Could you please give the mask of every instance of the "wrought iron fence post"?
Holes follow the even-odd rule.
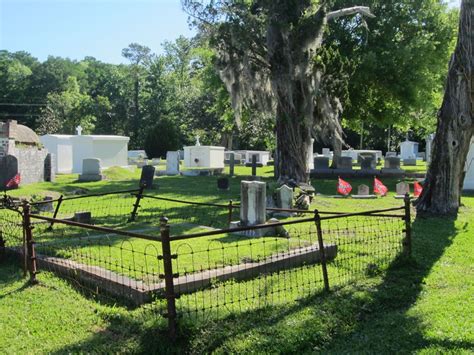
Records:
[[[229,201],[229,205],[228,209],[229,207],[228,220],[228,226],[230,226],[231,221],[232,223],[233,209],[233,201],[231,200]]]
[[[63,195],[61,195],[57,201],[57,204],[53,215],[53,219],[56,219],[61,205],[63,201]],[[54,222],[51,222],[49,227],[48,228],[50,231],[53,228]]]
[[[165,216],[160,219],[160,226],[161,240],[163,256],[164,273],[165,283],[165,295],[167,303],[167,311],[168,325],[169,335],[171,339],[176,339],[176,309],[174,287],[174,279],[172,264],[172,258],[170,242],[170,228],[168,224],[168,220]]]
[[[411,221],[411,200],[409,194],[407,193],[404,198],[405,208],[405,238],[403,242],[403,246],[405,255],[411,257],[412,253],[412,242]]]
[[[314,220],[316,225],[317,231],[318,242],[319,246],[321,261],[323,277],[325,291],[329,291],[330,290],[328,274],[327,269],[327,265],[325,251],[324,246],[323,235],[321,225],[321,218],[317,209],[314,212]]]
[[[27,261],[27,264],[30,275],[30,282],[35,283],[37,282],[36,277],[37,271],[36,258],[35,247],[35,243],[33,239],[33,234],[32,232],[33,228],[31,224],[30,211],[30,207],[29,203],[25,201],[23,205],[23,228],[25,233],[26,241],[26,246],[27,252],[25,257]]]
[[[143,197],[143,192],[145,188],[145,185],[141,185],[135,202],[133,206],[133,211],[131,212],[131,216],[128,221],[128,222],[132,222],[135,221],[137,214],[138,209],[140,206],[140,202]]]

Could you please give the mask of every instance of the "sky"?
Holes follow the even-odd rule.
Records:
[[[180,0],[0,0],[0,49],[11,51],[27,51],[42,61],[51,55],[80,60],[87,56],[92,56],[102,61],[116,64],[127,62],[121,55],[122,49],[134,42],[150,47],[153,52],[158,54],[162,53],[161,44],[165,41],[172,41],[181,35],[191,37],[195,32],[188,27],[187,16],[182,10]],[[461,0],[449,0],[452,6],[459,6]]]
[[[172,41],[181,35],[189,37],[195,32],[189,29],[186,15],[182,10],[180,0],[0,0],[0,48],[12,51],[25,50],[42,61],[49,55],[67,57],[80,60],[86,56],[91,56],[103,61],[117,64],[126,62],[121,53],[122,49],[134,42],[150,47],[154,53],[162,53],[161,43],[168,40]]]

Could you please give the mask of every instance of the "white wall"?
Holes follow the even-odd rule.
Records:
[[[65,174],[72,173],[73,169],[73,148],[71,140],[73,136],[65,135],[45,135],[39,138],[41,142],[50,153],[55,155],[56,165],[56,173]]]

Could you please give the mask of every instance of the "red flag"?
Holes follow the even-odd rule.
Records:
[[[8,181],[5,186],[8,188],[17,188],[19,186],[21,179],[20,174],[16,174],[14,177],[9,180]]]
[[[419,197],[421,194],[423,190],[423,188],[421,184],[419,182],[415,181],[414,184],[414,195],[415,197]]]
[[[352,186],[347,182],[340,178],[338,178],[338,181],[337,192],[345,196],[349,195],[352,190]]]
[[[381,194],[379,195],[384,196],[387,194],[388,190],[388,189],[379,179],[375,178],[374,179],[374,185],[373,189],[375,194]]]

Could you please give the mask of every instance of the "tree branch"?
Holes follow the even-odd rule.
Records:
[[[330,12],[327,15],[327,19],[330,20],[336,19],[340,17],[353,15],[354,14],[358,14],[371,18],[375,18],[376,16],[372,14],[369,7],[363,6],[356,6],[354,7],[346,8]]]

